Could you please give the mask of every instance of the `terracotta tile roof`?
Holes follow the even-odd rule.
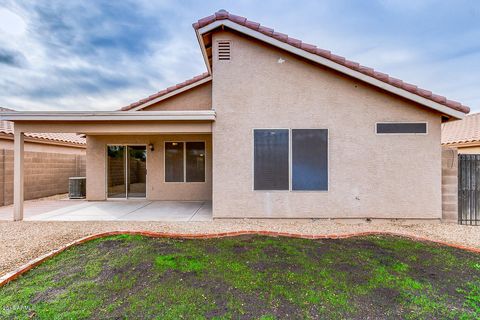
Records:
[[[263,26],[259,23],[247,20],[247,18],[231,14],[225,10],[221,10],[212,15],[201,19],[197,22],[193,24],[194,29],[199,29],[216,21],[221,20],[228,20],[276,39],[283,42],[330,60],[351,69],[362,73],[394,86],[405,90],[435,102],[446,106],[452,109],[465,113],[469,112],[470,108],[461,104],[460,102],[449,100],[446,97],[432,93],[431,91],[420,88],[415,85],[407,83],[392,77],[387,74],[379,72],[371,68],[359,64],[359,63],[348,60],[344,57],[333,54],[330,51],[318,48],[315,45],[304,43],[300,40],[290,37],[285,34],[277,32],[270,28]]]
[[[25,137],[30,138],[38,139],[42,140],[59,142],[77,145],[86,145],[86,139],[74,133],[25,133]],[[14,123],[10,121],[6,121],[2,120],[4,121],[0,121],[0,133],[1,133],[13,136],[14,132]],[[0,111],[16,111],[14,110],[0,107]]]
[[[131,104],[120,109],[122,111],[127,111],[139,106],[145,103],[160,97],[167,94],[171,92],[182,88],[189,85],[193,84],[206,78],[210,75],[206,71],[206,73],[201,74],[183,82],[167,88],[145,98]]]
[[[456,144],[478,142],[480,143],[480,113],[476,113],[474,114],[468,115],[462,120],[447,122],[442,125],[442,138],[441,140],[442,144]]]

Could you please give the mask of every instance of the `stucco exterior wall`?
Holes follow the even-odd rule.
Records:
[[[327,69],[305,61],[285,52],[227,31],[219,31],[213,35],[214,53],[219,39],[232,39],[232,57],[230,61],[218,61],[213,57],[213,75],[212,104],[218,115],[212,130],[214,155],[213,171],[213,217],[218,218],[226,217],[305,218],[389,218],[442,219],[440,115],[419,106]],[[329,130],[329,192],[253,191],[253,128],[325,128]],[[375,123],[381,121],[428,121],[428,135],[375,135]],[[279,63],[280,58],[285,62]]]
[[[154,145],[154,151],[150,151],[147,147],[147,176],[146,180],[147,186],[147,199],[152,200],[211,200],[212,196],[212,159],[211,134],[174,134],[170,135],[134,135],[128,136],[114,135],[87,135],[87,200],[106,200],[106,149],[107,145],[123,144]],[[182,183],[165,182],[164,167],[164,143],[167,141],[205,141],[206,155],[206,182]]]
[[[154,104],[143,109],[145,111],[173,110],[211,110],[212,102],[212,96],[211,92],[212,88],[212,81],[205,83],[186,91],[180,93],[171,97]]]

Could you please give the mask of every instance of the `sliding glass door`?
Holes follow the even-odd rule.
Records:
[[[108,198],[126,198],[126,185],[125,181],[126,159],[125,154],[126,146],[108,146],[107,149],[108,164],[107,165],[107,175],[108,187],[107,194]]]
[[[112,145],[107,147],[107,198],[146,198],[146,146],[136,146]]]
[[[128,179],[127,184],[127,196],[130,197],[146,198],[146,146],[128,146],[128,157],[127,161],[128,165],[127,176]]]

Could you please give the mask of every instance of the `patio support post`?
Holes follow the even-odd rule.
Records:
[[[14,217],[14,221],[19,221],[23,220],[24,190],[24,136],[23,132],[14,130]]]

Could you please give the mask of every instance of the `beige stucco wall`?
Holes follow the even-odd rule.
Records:
[[[295,57],[287,53],[231,33],[221,31],[212,35],[215,48],[217,39],[232,39],[232,61],[213,61],[212,104],[218,115],[213,127],[213,147],[215,154],[213,172],[213,217],[364,218],[416,218],[440,219],[442,215],[441,176],[440,115],[362,83]],[[253,191],[253,133],[252,128],[329,128],[329,192]],[[376,121],[428,121],[428,135],[375,135],[375,125]],[[280,57],[285,63],[277,63]]]
[[[170,110],[210,110],[212,105],[212,99],[211,95],[212,85],[211,81],[210,81],[178,94],[147,107],[142,110],[147,111]]]
[[[106,148],[108,144],[154,144],[154,151],[150,151],[147,147],[147,199],[152,200],[211,200],[212,192],[212,159],[211,134],[175,134],[171,135],[136,135],[130,136],[114,135],[104,135],[100,136],[92,135],[87,135],[87,200],[106,200]],[[168,141],[206,141],[206,182],[184,183],[164,183],[164,143]]]

